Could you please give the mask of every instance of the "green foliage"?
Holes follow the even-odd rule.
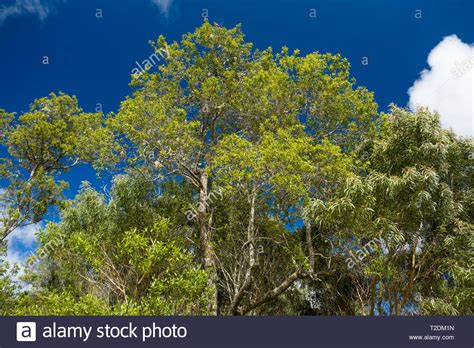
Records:
[[[59,292],[51,291],[49,292],[43,292],[30,295],[22,295],[17,301],[16,305],[10,315],[15,315],[22,316],[26,315],[31,316],[62,316],[85,315],[110,315],[111,311],[107,303],[91,294],[87,294],[79,298],[68,292]]]
[[[43,298],[42,305],[34,309],[39,313],[81,314],[128,313],[157,315],[184,314],[204,314],[208,294],[206,288],[206,273],[193,265],[193,258],[182,235],[174,228],[179,228],[168,219],[160,217],[156,198],[147,191],[152,182],[139,177],[121,176],[116,178],[108,200],[86,184],[73,203],[68,204],[61,212],[62,220],[59,224],[49,223],[40,238],[43,259],[38,263],[33,263],[35,267],[29,277],[39,292],[20,298],[20,306],[27,308],[29,301],[35,302]],[[68,306],[56,308],[56,302],[62,295],[71,300]],[[129,195],[123,196],[125,186]]]
[[[345,188],[337,199],[330,202],[314,201],[314,211],[320,222],[328,226],[335,226],[346,231],[340,243],[347,250],[363,247],[362,241],[380,237],[383,244],[364,260],[364,277],[357,281],[376,279],[372,286],[383,287],[378,299],[390,303],[390,308],[383,311],[389,314],[398,314],[412,310],[414,306],[420,305],[420,310],[432,314],[437,312],[447,314],[472,312],[472,246],[473,226],[469,219],[462,221],[470,207],[462,198],[471,190],[472,166],[465,160],[470,152],[464,150],[463,156],[459,156],[459,152],[466,147],[465,141],[456,139],[452,134],[441,129],[438,116],[420,108],[415,114],[393,106],[391,114],[387,116],[384,133],[371,145],[370,163],[368,175],[347,181]],[[454,153],[461,162],[450,161]]]
[[[4,257],[6,254],[6,250],[4,246],[0,245],[0,316],[9,315],[11,311],[15,304],[15,293],[17,289],[12,277],[16,275],[17,269],[11,269],[10,265],[5,261],[1,257]]]
[[[35,100],[29,111],[16,118],[0,109],[0,139],[10,154],[10,158],[0,160],[0,176],[7,183],[0,198],[0,202],[7,212],[0,220],[0,240],[4,240],[10,232],[16,228],[40,221],[50,206],[58,205],[62,197],[62,192],[67,186],[66,182],[58,180],[59,175],[84,162],[94,163],[98,169],[115,158],[112,132],[103,127],[103,116],[97,113],[93,114],[85,113],[80,109],[76,98],[62,93],[57,95],[52,92],[49,96]]]
[[[389,113],[378,115],[372,92],[356,85],[347,60],[338,55],[314,52],[304,56],[285,47],[276,54],[271,47],[261,51],[246,42],[240,26],[230,29],[206,23],[173,44],[160,37],[151,46],[166,55],[163,64],[131,77],[132,95],[123,100],[118,111],[107,116],[81,111],[76,98],[61,93],[36,100],[28,112],[17,117],[0,109],[0,141],[10,155],[0,159],[0,179],[7,185],[0,193],[4,213],[0,222],[1,241],[16,228],[42,220],[51,206],[59,206],[59,217],[39,233],[39,247],[27,263],[23,281],[30,286],[22,290],[5,262],[0,260],[0,313],[23,315],[189,315],[212,314],[292,315],[299,314],[336,315],[473,314],[472,248],[474,224],[473,161],[473,139],[461,139],[441,128],[438,115],[422,108],[414,112],[392,106]],[[64,201],[62,193],[67,184],[59,180],[60,176],[82,162],[92,165],[97,171],[113,168],[111,187],[100,192],[85,181],[75,199]]]

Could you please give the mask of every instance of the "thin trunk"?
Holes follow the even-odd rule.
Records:
[[[310,221],[306,221],[306,242],[308,250],[310,268],[310,272],[314,274],[315,259],[315,255],[312,240],[312,233],[311,229],[312,229],[311,223]]]
[[[412,255],[411,270],[408,281],[406,285],[402,290],[401,293],[402,297],[402,301],[400,305],[400,310],[406,305],[411,297],[411,295],[416,277],[416,267],[417,269],[416,260],[416,246],[417,244],[415,240],[412,246]]]
[[[374,316],[375,310],[375,290],[377,282],[377,278],[375,276],[372,281],[371,292],[371,302],[370,315],[373,316]]]
[[[255,242],[255,213],[256,193],[257,192],[253,191],[249,201],[250,205],[249,220],[247,234],[247,242],[249,246],[248,257],[249,265],[246,272],[243,284],[238,290],[234,296],[231,302],[228,313],[233,315],[238,314],[238,307],[242,300],[245,294],[245,291],[250,287],[252,278],[252,271],[256,264],[256,254],[254,240]]]
[[[377,303],[378,314],[379,316],[384,315],[382,306],[383,296],[383,285],[381,279],[379,282],[378,296]]]
[[[203,171],[200,176],[199,199],[199,205],[197,211],[197,220],[199,231],[200,245],[202,253],[202,266],[209,273],[208,285],[212,293],[212,299],[209,308],[210,314],[218,315],[219,311],[218,309],[217,286],[217,280],[218,282],[215,258],[210,231],[207,219],[208,207],[208,175]]]
[[[256,193],[254,190],[250,199],[250,212],[247,236],[249,244],[249,260],[250,270],[254,267],[256,263],[255,240],[255,211],[256,197]]]
[[[266,303],[275,299],[282,293],[287,289],[298,279],[302,277],[302,272],[299,270],[293,273],[286,278],[282,283],[273,289],[267,292],[262,298],[251,303],[249,306],[242,310],[241,314],[244,315],[256,308]]]
[[[393,287],[391,291],[392,292],[388,292],[388,289],[386,290],[388,295],[389,303],[389,315],[392,316],[393,314],[393,310],[394,304],[393,306],[393,301],[392,297],[394,292]]]
[[[398,290],[395,286],[394,292],[395,302],[395,315],[398,316],[400,315],[399,298],[398,295]]]

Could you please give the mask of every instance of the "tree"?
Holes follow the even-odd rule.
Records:
[[[159,66],[157,72],[147,71],[133,77],[131,84],[135,89],[133,97],[126,99],[110,123],[123,140],[123,147],[128,149],[129,164],[135,167],[152,167],[162,177],[184,178],[195,188],[197,204],[202,208],[197,211],[196,220],[202,265],[211,274],[209,287],[214,289],[214,301],[211,305],[211,312],[220,313],[219,292],[219,273],[216,267],[215,230],[212,213],[209,209],[209,197],[215,185],[215,180],[208,168],[212,167],[214,161],[212,148],[226,135],[244,133],[252,143],[258,142],[262,136],[260,125],[270,118],[275,124],[282,128],[298,125],[303,116],[316,144],[326,137],[348,151],[354,147],[354,140],[367,132],[371,132],[371,119],[376,116],[376,105],[372,99],[372,94],[363,88],[353,89],[354,80],[349,78],[349,63],[339,56],[323,55],[314,53],[302,58],[297,50],[291,55],[286,47],[276,56],[270,48],[264,51],[252,51],[252,45],[245,42],[239,25],[231,30],[206,22],[193,33],[184,35],[181,42],[168,44],[162,36],[154,44],[155,50],[164,50],[169,54],[163,65]],[[340,136],[345,132],[350,131],[350,135]]]
[[[7,262],[0,258],[0,315],[4,316],[10,314],[12,309],[15,305],[15,293],[17,290],[15,283],[11,277],[16,275],[17,269],[12,270],[8,262]],[[6,253],[5,247],[1,245],[0,253],[0,257],[4,257]]]
[[[473,189],[473,143],[441,128],[438,115],[423,108],[413,112],[393,106],[388,114],[378,114],[373,95],[350,77],[349,62],[338,55],[312,53],[303,56],[285,47],[277,54],[271,48],[261,51],[247,43],[239,26],[228,29],[206,22],[194,32],[184,35],[180,42],[169,43],[162,37],[152,44],[155,50],[167,53],[163,64],[132,76],[133,94],[123,101],[118,111],[106,117],[80,111],[75,98],[60,94],[37,100],[30,111],[18,119],[2,110],[0,138],[11,154],[1,161],[0,174],[8,183],[3,199],[6,210],[4,236],[17,226],[41,220],[50,205],[59,205],[59,217],[38,234],[40,246],[29,260],[23,279],[31,288],[20,290],[4,263],[0,263],[0,309],[9,314],[99,314],[326,315],[472,314],[472,248],[474,210]],[[107,165],[114,166],[112,183],[106,182],[103,192],[85,182],[76,198],[63,202],[59,174],[85,161],[100,169]]]
[[[421,310],[431,312],[434,305],[437,313],[457,314],[456,307],[469,311],[467,303],[473,304],[467,297],[466,285],[473,280],[470,269],[469,243],[458,242],[472,240],[472,215],[465,222],[466,212],[472,210],[469,200],[465,200],[465,194],[471,190],[472,178],[472,168],[466,159],[472,150],[472,143],[457,139],[452,133],[441,129],[438,115],[421,108],[415,114],[392,106],[391,112],[386,118],[383,131],[379,139],[368,145],[370,162],[367,175],[349,180],[341,196],[329,204],[319,201],[314,202],[320,222],[344,229],[352,225],[344,239],[344,249],[355,252],[371,240],[376,240],[369,255],[364,255],[363,265],[358,265],[351,271],[364,283],[369,281],[368,303],[362,302],[370,314],[395,315]],[[454,300],[459,306],[452,306],[447,298],[451,296],[456,293]]]
[[[30,258],[29,282],[34,285],[35,291],[20,297],[17,312],[22,313],[30,311],[32,304],[36,314],[103,314],[118,313],[122,315],[131,314],[167,315],[176,314],[206,314],[209,297],[206,272],[195,266],[184,235],[174,221],[159,215],[159,200],[154,193],[152,181],[139,177],[121,175],[116,177],[108,199],[86,184],[73,202],[69,202],[61,212],[61,222],[48,224],[40,236],[40,245],[35,255]],[[65,302],[64,307],[57,306],[62,297]]]
[[[16,120],[13,114],[0,110],[0,140],[11,156],[0,158],[0,179],[7,183],[0,195],[1,212],[0,225],[0,241],[4,240],[15,229],[40,221],[49,207],[60,204],[62,190],[67,186],[66,182],[57,179],[59,175],[84,162],[94,163],[99,167],[114,157],[111,133],[103,125],[103,116],[99,113],[85,113],[80,109],[76,98],[61,93],[57,96],[53,92],[49,96],[35,100],[28,112],[22,115]]]

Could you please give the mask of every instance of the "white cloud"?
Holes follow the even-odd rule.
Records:
[[[18,228],[8,235],[6,239],[8,242],[9,247],[19,245],[23,248],[31,248],[35,244],[36,240],[36,235],[35,235],[38,230],[40,226],[37,224],[34,224]]]
[[[169,13],[170,8],[172,4],[173,0],[152,0],[153,3],[159,7],[161,11],[164,15],[168,15]]]
[[[462,42],[455,34],[446,37],[436,46],[430,52],[427,60],[430,68],[422,71],[419,78],[408,91],[409,97],[409,106],[413,111],[418,106],[426,106],[432,110],[437,111],[440,115],[442,126],[447,129],[451,129],[457,134],[463,136],[473,136],[474,121],[473,108],[473,96],[474,45]]]
[[[59,0],[15,0],[10,2],[9,4],[0,5],[0,26],[7,18],[27,14],[36,15],[40,20],[46,19],[53,9],[55,4]]]
[[[38,223],[32,224],[17,228],[10,233],[5,239],[7,243],[7,251],[6,255],[0,255],[0,258],[8,263],[10,268],[9,272],[12,274],[12,279],[24,288],[24,284],[19,279],[25,272],[25,260],[35,251],[37,240],[37,233],[42,226],[42,222]],[[0,229],[3,225],[1,219],[3,220],[6,208],[4,200],[2,196],[5,192],[5,188],[0,188]],[[18,272],[14,274],[13,269],[16,265]]]
[[[8,235],[6,239],[8,243],[6,256],[3,259],[10,265],[10,272],[14,273],[12,268],[17,267],[18,271],[16,274],[12,275],[12,279],[25,290],[28,288],[19,280],[25,273],[25,261],[34,251],[35,244],[37,240],[36,234],[40,227],[40,224],[34,224],[15,229],[12,233]]]
[[[7,254],[4,258],[5,261],[8,262],[9,266],[12,267],[16,265],[19,266],[21,271],[23,270],[22,267],[23,263],[25,260],[27,256],[23,253],[18,250],[9,250]]]
[[[37,240],[36,234],[40,228],[40,224],[34,224],[18,228],[9,234],[6,239],[7,243],[7,254],[5,259],[12,267],[14,264],[18,264],[21,267],[23,263],[30,254],[34,251]]]

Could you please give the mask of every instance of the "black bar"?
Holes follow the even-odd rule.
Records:
[[[0,348],[29,347],[117,347],[221,347],[328,347],[332,348],[353,347],[375,348],[385,347],[402,348],[406,347],[433,348],[460,348],[473,347],[473,317],[430,317],[423,317],[0,317]],[[36,342],[17,342],[17,334],[28,339],[33,334],[25,325],[21,324],[17,333],[17,322],[36,322]],[[132,338],[97,338],[101,334],[115,337],[123,326],[122,334]],[[69,338],[60,338],[64,333],[68,332]],[[422,337],[411,341],[409,336]],[[153,331],[156,337],[148,337]],[[129,333],[131,328],[135,335]],[[56,337],[49,338],[50,334]]]

